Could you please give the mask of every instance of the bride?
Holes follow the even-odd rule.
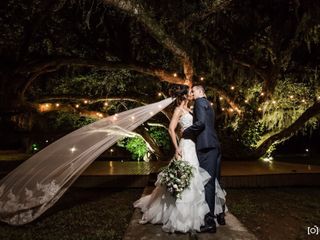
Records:
[[[160,184],[160,174],[155,184],[156,187],[151,194],[141,198],[134,203],[134,207],[140,208],[143,214],[142,218],[139,223],[144,224],[149,222],[153,224],[162,224],[163,231],[168,232],[181,232],[185,233],[191,231],[196,231],[200,232],[200,227],[205,224],[204,218],[206,214],[210,212],[209,206],[205,200],[205,191],[204,187],[211,177],[203,168],[199,167],[196,151],[195,144],[192,140],[182,138],[178,144],[175,131],[179,123],[182,131],[192,125],[193,121],[192,113],[188,105],[193,98],[192,94],[189,91],[187,86],[184,86],[172,93],[176,98],[177,107],[175,108],[173,116],[169,126],[169,133],[176,151],[175,155],[177,159],[181,159],[188,162],[193,168],[193,175],[189,187],[183,191],[180,199],[175,199],[166,189],[166,187]],[[221,188],[217,180],[215,180],[216,184],[216,193],[215,200],[216,204],[215,211],[215,215],[222,213],[225,202],[225,193]]]

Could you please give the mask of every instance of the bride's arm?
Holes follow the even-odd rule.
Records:
[[[178,145],[177,138],[175,130],[178,124],[179,119],[182,113],[182,110],[178,107],[176,107],[176,108],[173,115],[169,125],[169,134],[171,138],[173,144],[175,148],[175,152],[176,158],[177,158],[182,155],[181,150]]]

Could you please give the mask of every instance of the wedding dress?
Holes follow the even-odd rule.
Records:
[[[153,224],[163,224],[162,229],[166,232],[183,232],[185,233],[192,230],[200,231],[200,227],[204,224],[204,216],[210,211],[208,205],[205,200],[205,193],[204,186],[209,181],[210,177],[207,171],[199,167],[199,163],[197,158],[195,144],[191,139],[181,139],[179,145],[182,151],[182,160],[186,161],[194,167],[194,174],[191,180],[190,186],[182,192],[181,199],[175,199],[166,189],[166,187],[160,184],[160,174],[155,184],[156,187],[150,195],[144,196],[134,203],[134,207],[140,208],[143,214],[142,218],[139,223],[143,224],[149,222]],[[223,212],[222,206],[225,204],[225,197],[226,193],[221,188],[217,180],[216,181],[215,215]],[[179,123],[182,129],[185,129],[193,124],[193,116],[189,113],[185,113],[179,118]]]

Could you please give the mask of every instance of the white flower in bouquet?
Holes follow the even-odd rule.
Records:
[[[172,161],[167,166],[163,168],[159,176],[160,176],[160,183],[165,186],[166,186],[168,192],[169,192],[176,198],[181,198],[181,193],[188,187],[189,187],[191,179],[193,175],[193,168],[188,162],[181,160],[174,159],[170,160]]]

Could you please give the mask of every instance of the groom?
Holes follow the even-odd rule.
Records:
[[[214,211],[215,209],[215,193],[216,189],[215,182],[215,177],[220,183],[220,169],[221,157],[220,146],[215,127],[215,114],[209,102],[206,98],[205,92],[203,86],[197,85],[192,88],[192,93],[195,100],[193,116],[193,125],[183,131],[183,138],[191,138],[196,140],[196,149],[200,167],[206,170],[210,174],[211,178],[205,186],[205,197],[211,211],[205,216],[205,225],[201,227],[201,232],[209,232],[216,233],[216,228]],[[217,216],[217,222],[221,225],[225,225],[224,213],[222,213]]]

